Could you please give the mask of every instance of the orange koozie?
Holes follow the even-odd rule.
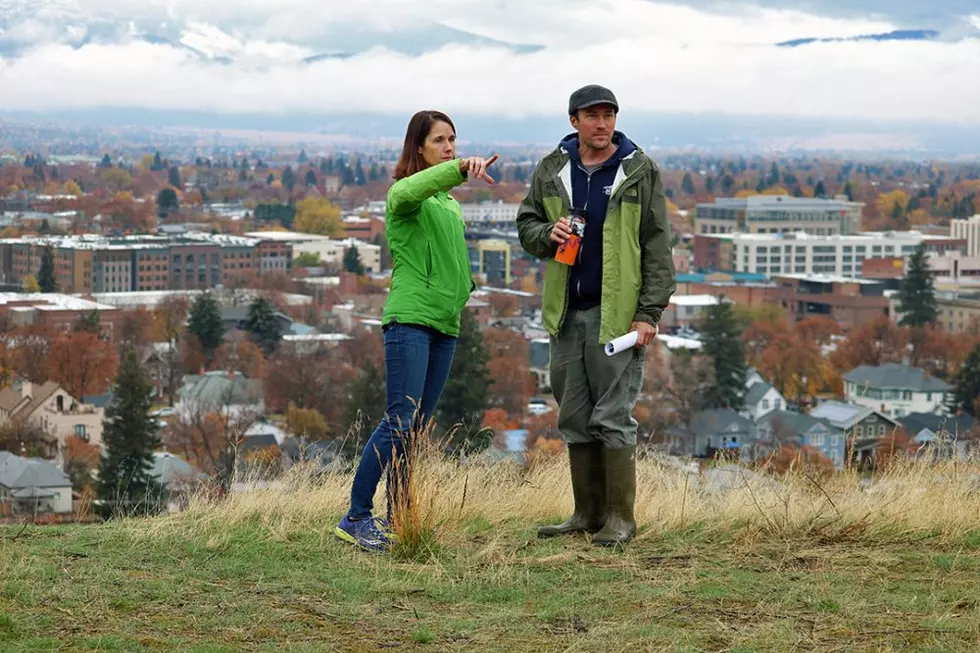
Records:
[[[568,237],[566,241],[559,246],[555,256],[556,261],[570,266],[576,263],[585,229],[585,220],[583,215],[574,211],[569,219],[572,234]]]

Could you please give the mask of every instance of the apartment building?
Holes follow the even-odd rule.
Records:
[[[783,195],[756,195],[743,198],[719,198],[713,203],[701,203],[696,206],[695,233],[703,234],[750,233],[780,233],[801,232],[821,236],[857,234],[861,231],[863,203],[850,201],[843,194],[832,199],[800,198]]]
[[[276,232],[262,232],[249,232],[245,236],[261,239],[263,244],[260,248],[260,259],[259,264],[263,270],[273,270],[286,271],[284,264],[288,262],[291,270],[291,258],[304,253],[316,254],[324,264],[342,266],[345,252],[353,246],[357,248],[361,264],[367,273],[377,273],[381,271],[381,246],[351,238],[340,240],[321,235],[286,231]],[[283,258],[289,254],[289,262]]]
[[[38,277],[45,249],[50,247],[54,255],[57,289],[64,293],[104,293],[137,291],[203,289],[226,283],[230,277],[243,271],[253,271],[260,275],[275,271],[288,273],[292,267],[292,244],[273,240],[197,232],[188,232],[171,235],[145,235],[111,238],[96,235],[32,237],[0,240],[0,281],[8,285],[22,284],[27,275]]]
[[[967,241],[966,254],[971,257],[975,257],[980,256],[980,214],[964,219],[955,219],[951,221],[951,235],[955,238],[960,238]]]
[[[774,301],[792,318],[798,320],[814,316],[829,316],[846,328],[889,314],[891,304],[885,293],[885,284],[878,281],[826,275],[788,275],[775,275]]]
[[[801,232],[768,234],[758,233],[739,233],[695,236],[695,266],[700,269],[728,270],[768,275],[789,274],[822,274],[858,278],[862,276],[863,263],[866,259],[896,257],[906,260],[923,244],[929,253],[952,252],[962,246],[963,240],[941,236],[929,236],[917,231],[901,232],[869,232],[853,235],[820,236]],[[706,242],[711,240],[718,241],[716,245]]]
[[[461,204],[462,215],[463,219],[467,224],[474,223],[514,223],[518,214],[519,204],[500,201],[492,202],[486,202]]]

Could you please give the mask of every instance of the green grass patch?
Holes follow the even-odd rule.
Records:
[[[362,553],[325,535],[318,527],[283,539],[254,519],[217,536],[178,528],[151,537],[140,533],[139,523],[30,528],[13,542],[13,528],[0,531],[0,651],[362,651],[419,649],[446,651],[590,651],[623,650],[706,651],[846,650],[851,651],[976,651],[980,627],[980,602],[974,597],[980,576],[980,551],[959,542],[942,547],[933,542],[825,543],[818,541],[748,541],[733,534],[697,527],[640,538],[623,552],[594,549],[583,536],[538,541],[533,524],[509,523],[502,531],[476,519],[445,535],[427,556],[404,559]]]

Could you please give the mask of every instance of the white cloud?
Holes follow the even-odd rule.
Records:
[[[461,114],[508,115],[561,114],[570,91],[583,83],[602,82],[615,90],[625,111],[838,117],[980,123],[980,87],[969,82],[980,77],[980,38],[949,42],[853,42],[817,44],[799,48],[777,48],[772,43],[802,37],[846,36],[887,31],[895,27],[885,22],[821,17],[806,13],[738,6],[723,14],[643,0],[443,1],[410,3],[399,0],[350,0],[343,2],[240,0],[234,3],[175,0],[143,6],[194,28],[185,33],[185,44],[236,60],[231,64],[206,63],[185,50],[135,41],[116,45],[89,45],[77,50],[56,44],[39,47],[14,60],[0,60],[0,109],[124,106],[225,111],[272,112],[293,110],[409,112],[419,107],[437,107]],[[357,15],[367,30],[400,30],[440,23],[497,40],[545,45],[544,51],[520,55],[501,48],[450,46],[414,58],[377,48],[346,60],[330,60],[304,66],[294,62],[317,51],[302,39],[331,24],[346,25]],[[78,0],[84,8],[96,0]]]

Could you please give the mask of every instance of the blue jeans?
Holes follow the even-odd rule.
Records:
[[[384,338],[386,377],[386,413],[364,447],[351,489],[351,507],[348,515],[352,520],[372,517],[373,498],[383,473],[388,467],[388,509],[390,517],[395,497],[406,480],[404,473],[399,478],[394,478],[389,468],[395,455],[400,459],[399,469],[405,471],[409,462],[405,459],[406,443],[413,433],[419,433],[427,426],[448,378],[455,351],[456,339],[424,326],[393,323],[385,327]]]

